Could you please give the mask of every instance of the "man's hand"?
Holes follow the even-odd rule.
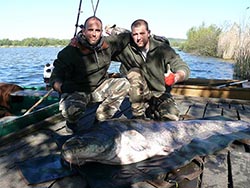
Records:
[[[185,76],[185,72],[181,70],[178,70],[178,71],[174,73],[170,71],[169,72],[164,74],[164,79],[165,83],[167,86],[171,86],[176,83],[179,82],[185,81],[184,80]]]
[[[111,35],[112,34],[112,30],[116,27],[116,24],[112,25],[111,27],[111,25],[107,25],[105,26],[105,30],[106,34]]]
[[[53,86],[54,90],[55,90],[60,93],[62,93],[61,87],[62,85],[63,84],[59,82],[55,82],[54,84],[54,88]]]
[[[171,86],[176,83],[177,79],[176,81],[176,77],[175,74],[171,72],[172,73],[166,74],[164,74],[165,78],[164,76],[165,83],[167,86]]]
[[[130,31],[124,28],[118,27],[117,28],[116,24],[112,25],[113,26],[109,25],[105,26],[105,33],[109,35],[117,35],[121,33],[130,33]]]

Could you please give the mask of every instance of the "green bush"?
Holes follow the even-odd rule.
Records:
[[[187,52],[189,53],[193,53],[199,55],[209,56],[213,56],[216,57],[217,51],[218,38],[222,30],[214,25],[211,25],[207,27],[206,28],[204,22],[202,25],[197,28],[196,27],[192,27],[192,28],[188,30],[187,35],[187,41],[181,46],[182,50]]]

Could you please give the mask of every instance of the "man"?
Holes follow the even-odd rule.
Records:
[[[83,117],[86,107],[90,103],[94,103],[99,102],[100,104],[96,112],[96,121],[103,121],[112,118],[127,94],[129,89],[129,82],[124,78],[108,78],[108,74],[107,71],[111,62],[111,57],[116,51],[120,49],[121,45],[114,40],[107,40],[102,37],[102,21],[93,15],[86,20],[81,32],[69,45],[59,52],[57,58],[54,62],[54,68],[50,80],[51,86],[61,94],[59,106],[63,116],[66,120],[66,127],[68,131],[73,132],[77,131],[78,127],[77,124],[80,118]]]
[[[122,52],[117,56],[113,57],[113,61],[120,61],[122,64],[120,71],[127,76],[131,86],[129,92],[130,99],[132,107],[132,111],[134,118],[145,118],[146,116],[160,120],[179,120],[180,112],[175,102],[169,93],[166,92],[166,88],[170,87],[174,84],[185,80],[189,78],[190,70],[188,66],[170,46],[168,42],[164,42],[161,38],[152,37],[146,21],[142,19],[138,19],[132,23],[131,27],[130,42]]]

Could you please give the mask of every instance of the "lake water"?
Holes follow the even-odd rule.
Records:
[[[0,48],[0,82],[5,82],[17,84],[21,86],[44,86],[43,79],[43,73],[44,65],[48,63],[53,63],[54,59],[56,58],[57,54],[63,47],[20,47],[16,48]],[[223,79],[233,79],[233,72],[234,64],[231,62],[216,58],[195,56],[195,55],[188,54],[181,51],[176,51],[179,53],[183,60],[187,62],[190,67],[191,71],[191,76],[189,77],[196,78]],[[110,72],[119,72],[119,63],[112,63],[110,68]]]

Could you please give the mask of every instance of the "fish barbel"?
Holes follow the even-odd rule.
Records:
[[[231,121],[209,120],[194,120],[180,121],[160,122],[137,120],[122,120],[114,120],[106,121],[96,125],[84,133],[75,136],[66,141],[63,146],[61,154],[63,159],[72,164],[81,165],[89,161],[99,162],[104,164],[121,165],[131,164],[142,161],[155,156],[166,156],[185,145],[187,145],[193,140],[198,140],[201,144],[203,140],[215,135],[221,136],[221,139],[226,138],[226,135],[234,134],[240,131],[247,131],[247,139],[250,139],[250,123],[242,121]]]

